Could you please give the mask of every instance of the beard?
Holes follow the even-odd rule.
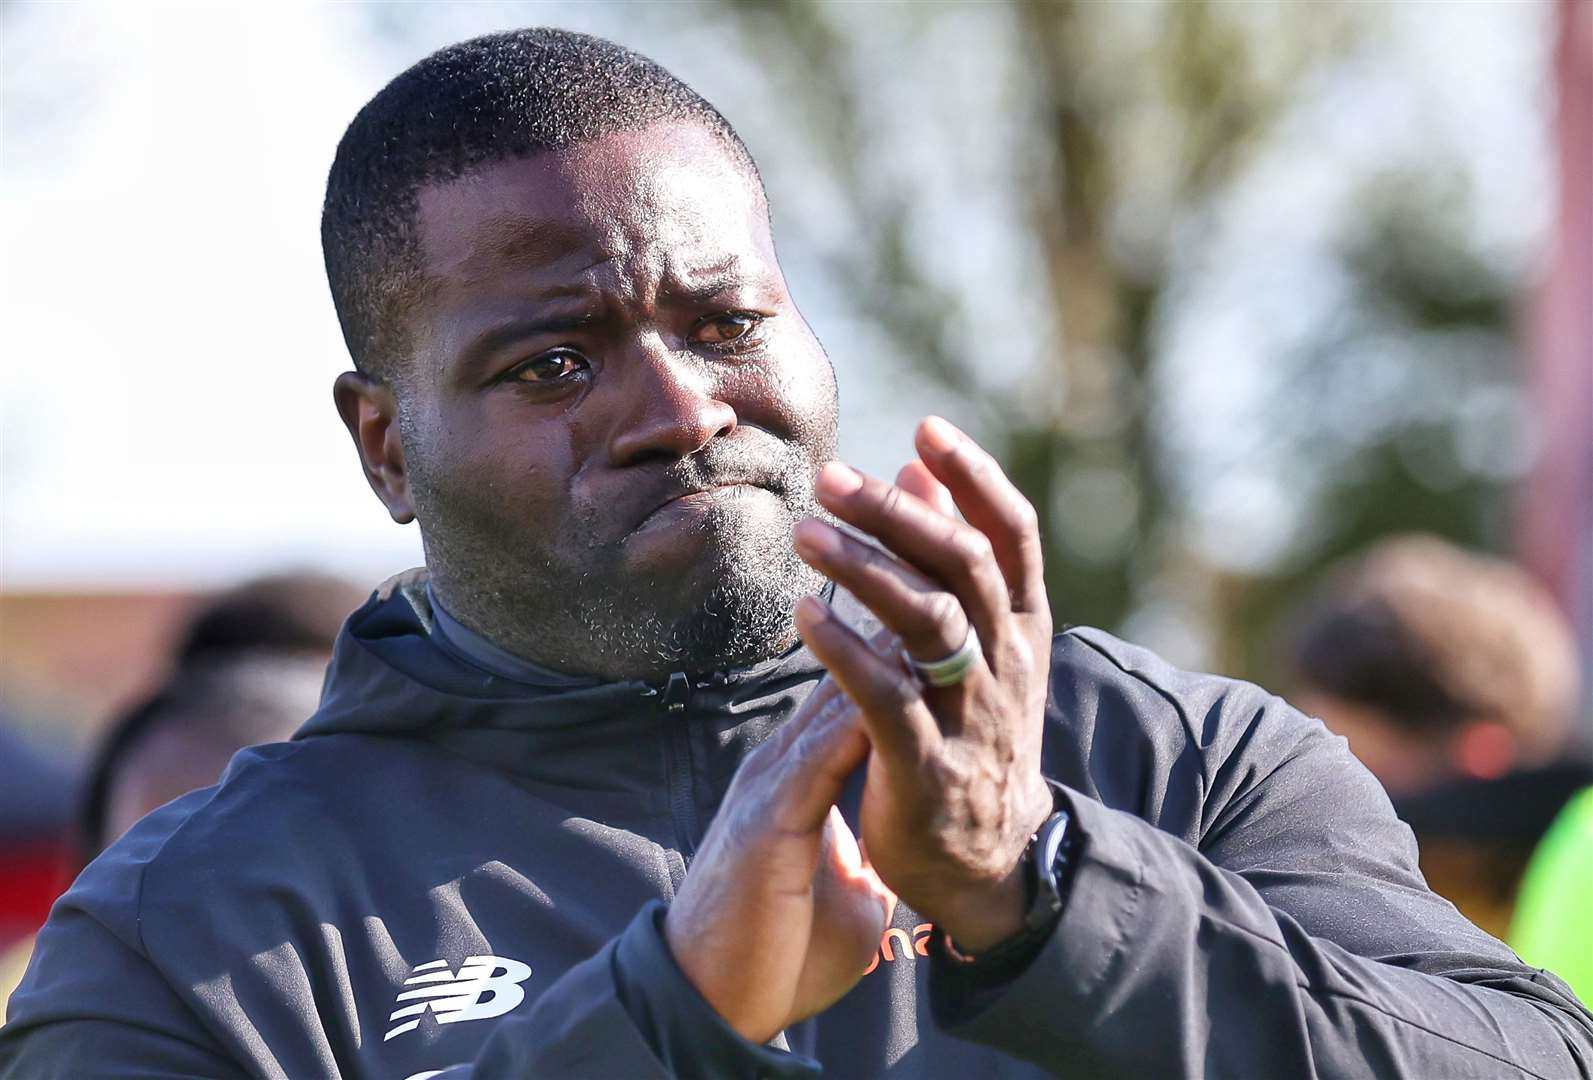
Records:
[[[791,542],[791,529],[809,509],[786,504],[777,527],[768,527],[770,519],[748,522],[745,515],[716,507],[694,525],[706,554],[701,588],[684,590],[649,575],[588,572],[566,593],[560,621],[580,627],[575,639],[585,642],[585,657],[572,654],[559,657],[560,665],[575,668],[599,654],[610,667],[622,666],[634,674],[655,675],[679,670],[706,671],[746,666],[783,652],[796,638],[792,610],[799,599],[820,590],[825,580],[797,557]],[[686,593],[668,606],[658,601],[672,590]]]
[[[826,580],[795,554],[791,529],[805,516],[822,514],[812,495],[818,466],[829,454],[811,452],[802,442],[770,439],[760,443],[756,462],[745,451],[716,444],[661,469],[670,483],[690,488],[711,486],[721,478],[753,476],[768,495],[746,491],[711,505],[701,516],[673,525],[679,543],[698,551],[688,568],[651,569],[631,565],[625,542],[633,533],[614,536],[616,523],[597,506],[580,506],[567,513],[557,530],[544,530],[510,512],[515,508],[485,483],[451,483],[424,465],[425,455],[405,454],[434,591],[451,615],[509,652],[558,671],[613,679],[658,678],[674,671],[706,672],[748,666],[777,655],[795,644],[794,605],[822,588]]]

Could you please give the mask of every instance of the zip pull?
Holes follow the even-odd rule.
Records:
[[[667,713],[676,714],[684,711],[691,695],[691,685],[687,675],[683,672],[672,672],[664,689],[661,703]]]

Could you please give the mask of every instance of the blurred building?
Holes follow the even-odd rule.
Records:
[[[1556,40],[1553,54],[1557,191],[1556,218],[1545,274],[1536,294],[1529,331],[1531,385],[1542,431],[1539,457],[1523,491],[1520,515],[1520,545],[1523,562],[1550,587],[1577,626],[1584,649],[1584,670],[1593,673],[1593,4],[1576,0],[1558,0]]]

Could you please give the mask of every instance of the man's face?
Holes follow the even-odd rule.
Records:
[[[793,555],[790,529],[811,507],[816,468],[833,455],[836,405],[833,369],[791,299],[777,263],[761,193],[715,136],[698,126],[670,124],[604,138],[569,150],[487,165],[419,193],[418,230],[428,282],[410,316],[414,352],[399,391],[399,421],[407,483],[439,597],[455,616],[514,652],[563,670],[628,678],[743,664],[774,654],[794,641],[790,607],[822,582]]]

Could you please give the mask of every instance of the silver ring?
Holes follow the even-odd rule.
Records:
[[[921,681],[928,686],[942,688],[956,685],[962,682],[973,667],[981,652],[980,639],[970,623],[964,642],[956,651],[941,659],[929,662],[921,662],[908,655],[907,660]]]

